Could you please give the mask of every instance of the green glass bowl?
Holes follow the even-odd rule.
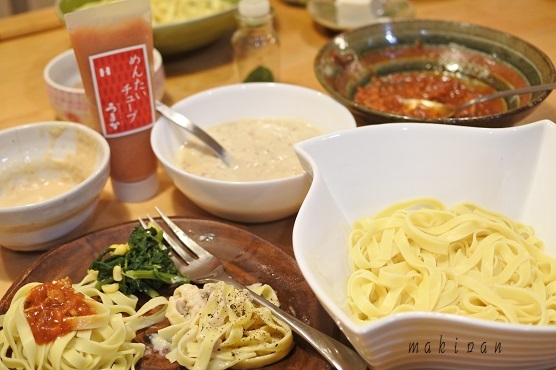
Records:
[[[429,122],[484,127],[501,127],[510,126],[522,120],[549,95],[550,91],[541,92],[506,100],[507,110],[490,116],[430,119],[421,119],[374,109],[354,102],[353,97],[358,87],[366,85],[373,76],[382,76],[397,72],[420,71],[448,71],[487,84],[498,90],[556,82],[555,67],[546,54],[531,44],[507,33],[468,23],[437,20],[404,19],[378,23],[339,34],[331,40],[318,52],[314,64],[314,70],[319,81],[329,94],[350,109],[360,125],[393,122]],[[441,50],[434,56],[398,56],[378,61],[369,57],[379,49],[409,47],[414,45],[424,45]]]
[[[218,40],[232,30],[236,28],[237,24],[235,17],[238,0],[230,0],[235,3],[231,8],[203,17],[177,21],[153,26],[153,39],[155,48],[159,50],[162,55],[170,55],[182,53],[197,49],[210,44]],[[78,8],[87,3],[98,1],[99,0],[56,0],[55,9],[59,18],[63,23],[65,14],[74,11]]]

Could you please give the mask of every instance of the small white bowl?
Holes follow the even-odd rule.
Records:
[[[0,131],[0,200],[9,185],[27,185],[40,182],[44,179],[54,181],[64,176],[72,176],[79,183],[62,194],[27,204],[19,205],[0,205],[0,245],[9,249],[21,251],[44,250],[64,242],[76,236],[72,233],[89,218],[98,203],[99,196],[109,178],[109,147],[102,135],[82,124],[59,121],[50,121],[29,124]]]
[[[408,0],[391,0],[387,1],[377,0],[369,0],[366,2],[357,2],[329,0],[308,0],[306,5],[308,12],[314,21],[324,27],[336,31],[344,31],[369,25],[375,23],[388,21],[393,19],[404,18],[412,18],[415,14],[415,9],[412,3]]]
[[[348,254],[348,236],[355,221],[374,214],[388,206],[401,201],[424,197],[435,197],[450,207],[460,202],[470,201],[533,227],[538,237],[545,242],[547,253],[556,257],[556,229],[553,224],[556,211],[556,168],[556,124],[546,120],[527,125],[509,128],[489,129],[446,125],[409,123],[367,126],[305,141],[295,147],[305,168],[313,174],[313,183],[296,219],[293,232],[293,246],[296,259],[304,276],[321,303],[356,349],[374,369],[551,369],[556,363],[556,325],[544,326],[502,323],[454,315],[428,312],[412,312],[391,315],[361,326],[352,319],[347,304],[346,283],[351,271]],[[412,343],[419,345],[419,352],[410,349]],[[498,343],[501,351],[495,351]]]
[[[151,136],[151,143],[155,153],[177,188],[199,206],[209,212],[226,219],[242,222],[266,222],[286,217],[296,212],[304,198],[310,185],[310,177],[306,174],[266,181],[244,182],[234,182],[214,180],[190,174],[179,168],[176,164],[179,148],[188,138],[187,132],[161,118],[155,123]],[[206,128],[221,123],[253,118],[275,118],[298,119],[308,122],[325,133],[356,127],[355,121],[351,113],[343,106],[325,94],[303,87],[279,83],[247,83],[225,86],[205,91],[191,96],[175,104],[173,108],[186,116],[202,128]]]
[[[44,69],[43,74],[43,78],[45,82],[47,95],[50,102],[60,119],[67,121],[82,123],[90,125],[91,118],[89,104],[82,85],[81,78],[77,63],[73,49],[70,49],[51,59]],[[154,63],[154,83],[153,87],[155,99],[159,100],[164,96],[165,80],[165,73],[161,55],[158,50],[154,49],[153,53]]]

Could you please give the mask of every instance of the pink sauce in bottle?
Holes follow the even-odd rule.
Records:
[[[150,132],[156,118],[154,107],[153,82],[153,40],[149,0],[129,0],[66,14],[66,23],[74,50],[93,119],[91,125],[105,136],[111,149],[111,180],[115,195],[119,200],[132,202],[145,200],[153,196],[158,190],[158,181],[156,177],[157,161],[150,144]]]

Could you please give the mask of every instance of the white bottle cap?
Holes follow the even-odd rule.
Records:
[[[268,15],[270,12],[270,5],[269,0],[240,0],[238,7],[239,14],[246,17],[260,17]]]
[[[117,199],[123,202],[141,202],[151,198],[157,193],[159,185],[157,175],[155,172],[154,174],[142,180],[135,182],[122,182],[111,179],[112,187],[115,195]]]

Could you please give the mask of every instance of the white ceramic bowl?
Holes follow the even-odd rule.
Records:
[[[415,14],[415,9],[413,4],[408,0],[370,1],[367,7],[363,7],[359,4],[348,2],[337,2],[334,0],[308,0],[306,5],[308,13],[315,22],[326,28],[336,31],[343,31],[351,29],[358,28],[379,22],[386,22],[392,19],[405,18],[412,18]]]
[[[556,166],[556,125],[548,120],[511,128],[491,129],[429,124],[394,124],[369,126],[308,140],[296,145],[296,150],[307,170],[314,174],[312,185],[295,221],[293,236],[293,246],[296,259],[305,278],[322,304],[361,355],[376,369],[538,369],[553,368],[556,363],[556,326],[538,326],[493,322],[454,315],[425,312],[390,315],[365,325],[358,325],[350,317],[346,294],[346,282],[351,270],[348,260],[348,236],[354,221],[374,214],[387,206],[400,201],[426,196],[437,198],[449,206],[464,201],[471,201],[534,227],[537,235],[545,242],[547,252],[556,257],[556,229],[553,224],[556,205]],[[419,353],[409,351],[410,343],[419,343]],[[501,351],[494,350],[498,342]],[[469,353],[471,342],[474,346]]]
[[[187,132],[161,118],[155,123],[151,136],[151,143],[155,153],[177,188],[203,209],[220,217],[241,222],[264,222],[283,218],[297,212],[305,196],[310,184],[310,178],[305,174],[274,180],[251,182],[229,182],[209,179],[187,173],[176,166],[178,149],[188,137]],[[173,108],[186,116],[202,128],[207,128],[216,124],[251,118],[284,118],[305,120],[323,132],[332,132],[355,127],[355,120],[348,110],[325,94],[303,87],[278,83],[249,83],[225,86],[205,91],[191,96],[175,104]]]
[[[80,74],[73,49],[70,49],[54,57],[45,67],[43,73],[43,78],[45,82],[47,95],[50,102],[60,119],[67,121],[89,124],[91,119],[90,110],[85,92],[82,86]],[[165,78],[165,73],[161,55],[158,50],[154,49],[153,53],[154,63],[154,84],[153,88],[156,99],[160,100],[164,96]]]
[[[53,121],[28,124],[0,131],[0,202],[3,195],[5,198],[8,186],[21,184],[27,186],[40,183],[40,179],[55,180],[70,173],[79,183],[62,194],[46,199],[21,205],[0,206],[0,245],[9,249],[21,251],[44,250],[64,242],[77,235],[73,234],[88,218],[93,212],[98,202],[99,196],[109,177],[109,148],[107,142],[100,134],[84,125],[70,122]],[[50,166],[49,162],[59,164]]]

